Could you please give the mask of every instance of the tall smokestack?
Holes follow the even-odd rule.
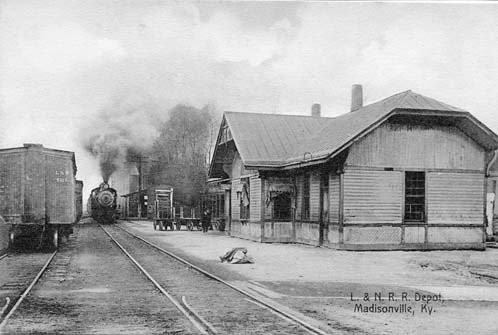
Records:
[[[351,112],[355,111],[359,109],[363,106],[363,94],[362,85],[358,84],[353,84],[355,85],[352,85],[351,107]]]
[[[311,112],[311,116],[316,117],[320,117],[321,115],[321,105],[319,103],[315,103],[312,105]]]

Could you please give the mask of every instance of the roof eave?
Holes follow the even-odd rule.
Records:
[[[347,141],[341,146],[329,154],[324,155],[305,161],[297,161],[286,163],[279,165],[274,164],[270,165],[266,164],[260,164],[254,163],[247,166],[249,168],[264,170],[287,170],[321,164],[326,162],[333,158],[375,129],[395,114],[402,115],[408,111],[412,114],[436,116],[438,115],[445,116],[466,117],[478,126],[483,131],[495,141],[495,147],[490,147],[490,149],[498,149],[498,136],[470,113],[466,111],[427,110],[403,109],[396,108],[384,115]]]
[[[220,125],[217,138],[215,144],[214,151],[211,160],[208,172],[208,177],[211,177],[213,172],[217,150],[218,150],[218,146],[221,135],[221,129],[223,124],[223,120],[227,121],[226,120],[225,115],[223,115]]]
[[[236,148],[240,156],[243,163],[245,162],[245,153],[243,153],[240,151],[239,140],[237,137],[238,136],[233,130],[230,118],[225,117],[231,113],[235,113],[233,112],[225,112],[224,114],[224,118],[231,132],[232,137]],[[220,126],[220,130],[221,132],[221,128]]]
[[[466,118],[477,126],[482,132],[486,134],[493,144],[488,146],[487,145],[487,149],[492,150],[498,149],[498,135],[496,134],[484,124],[469,112],[464,110],[460,111],[431,110],[404,109],[395,109],[394,112],[399,115],[406,115],[406,112],[415,113],[419,115],[438,116],[450,116],[462,118]],[[484,146],[484,144],[480,144]]]

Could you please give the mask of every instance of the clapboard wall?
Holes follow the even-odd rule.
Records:
[[[336,248],[359,250],[484,248],[484,189],[485,150],[468,136],[452,125],[405,123],[399,121],[387,122],[351,145],[345,161],[283,173],[287,178],[291,176],[295,186],[293,222],[274,222],[272,217],[273,203],[265,204],[267,181],[258,172],[245,170],[239,156],[235,155],[232,171],[232,235],[267,242],[295,242],[316,245],[321,244]],[[407,171],[425,171],[425,219],[419,222],[405,222],[405,179]],[[250,219],[240,221],[240,204],[241,178],[250,178]],[[320,224],[320,184],[324,174],[328,177],[328,215],[327,221]],[[303,217],[303,194],[305,178],[309,178],[310,217]],[[319,241],[321,228],[323,240]]]
[[[435,249],[458,248],[484,248],[484,186],[485,150],[456,127],[447,125],[387,122],[351,146],[344,168],[344,187],[342,232],[340,238],[344,249]],[[405,180],[406,171],[425,171],[425,220],[421,222],[404,222]]]
[[[346,170],[344,174],[344,223],[357,224],[386,223],[401,223],[403,200],[403,172],[397,171],[361,170],[354,169],[352,170]]]
[[[473,170],[484,171],[485,152],[483,148],[456,127],[452,126],[393,123],[387,122],[376,129],[353,145],[350,149],[346,164],[355,166],[432,169]]]

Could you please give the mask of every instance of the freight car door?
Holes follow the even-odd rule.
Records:
[[[24,153],[17,151],[0,152],[0,215],[2,215],[6,221],[13,222],[17,221],[20,222],[22,214],[24,214],[24,183],[25,179],[24,170]]]
[[[61,224],[71,224],[76,220],[75,199],[75,182],[73,164],[70,157],[47,154],[45,158],[46,166],[46,210],[50,223]]]

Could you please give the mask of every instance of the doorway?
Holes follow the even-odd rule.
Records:
[[[320,180],[320,203],[319,232],[319,245],[323,245],[323,244],[328,233],[329,211],[329,173],[322,173]]]

